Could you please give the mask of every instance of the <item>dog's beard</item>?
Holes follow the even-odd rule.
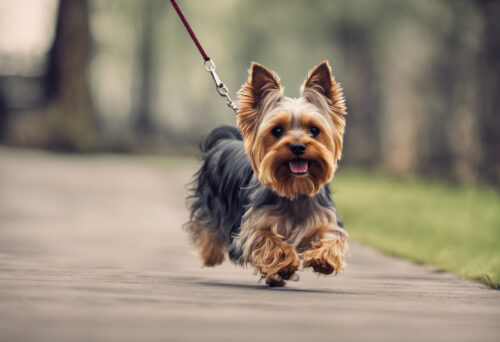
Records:
[[[289,198],[293,200],[299,194],[310,196],[314,195],[320,190],[321,186],[329,182],[333,176],[335,169],[335,164],[333,154],[321,144],[311,144],[305,154],[298,157],[290,153],[290,150],[285,146],[279,146],[270,150],[264,157],[261,162],[258,178],[263,185],[271,188],[281,196]]]

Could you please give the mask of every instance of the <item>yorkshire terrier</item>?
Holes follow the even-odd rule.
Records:
[[[312,267],[315,272],[322,274],[338,274],[345,266],[344,258],[348,249],[347,236],[337,215],[334,203],[330,197],[329,183],[333,176],[341,155],[345,125],[346,108],[341,86],[333,79],[328,61],[324,61],[309,72],[308,76],[301,89],[301,98],[285,98],[277,75],[263,66],[252,62],[247,81],[238,92],[239,112],[237,116],[237,127],[223,126],[213,129],[200,146],[203,153],[202,166],[196,174],[190,198],[190,221],[186,224],[192,243],[197,247],[204,266],[215,266],[224,262],[226,251],[233,262],[242,265],[251,264],[269,286],[284,286],[287,280],[293,280],[302,260],[304,268]]]

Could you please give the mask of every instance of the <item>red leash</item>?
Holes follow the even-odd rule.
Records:
[[[230,98],[228,89],[225,85],[221,80],[215,71],[215,64],[206,53],[200,43],[188,22],[183,13],[177,4],[175,0],[170,0],[173,6],[185,27],[193,41],[203,58],[205,62],[205,67],[208,72],[210,72],[215,83],[217,91],[219,95],[226,98],[226,104],[238,114],[238,108],[236,104]]]
[[[201,45],[192,29],[184,15],[177,4],[175,0],[171,0],[171,2],[173,6],[180,18],[187,30],[193,41],[198,49],[204,60],[205,61],[211,60],[210,59],[206,53]]]

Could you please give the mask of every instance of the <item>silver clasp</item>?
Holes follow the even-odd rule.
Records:
[[[215,70],[216,70],[216,68],[215,63],[211,60],[210,59],[204,62],[205,68],[211,75],[214,81],[216,88],[217,91],[219,95],[226,98],[226,102],[227,106],[234,110],[237,114],[239,109],[238,108],[236,104],[232,101],[229,95],[229,90],[219,77]]]

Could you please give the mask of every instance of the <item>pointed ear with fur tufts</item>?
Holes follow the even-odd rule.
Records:
[[[304,89],[308,88],[312,88],[316,90],[322,94],[328,97],[333,84],[335,83],[331,74],[331,69],[327,61],[324,61],[310,71],[306,80],[303,86]]]
[[[247,81],[238,92],[239,113],[237,118],[238,126],[242,133],[245,139],[247,139],[255,129],[259,123],[260,119],[259,117],[260,109],[264,104],[266,98],[271,94],[277,92],[281,95],[281,88],[279,79],[276,74],[258,63],[252,62],[249,72],[249,76]]]
[[[342,88],[340,84],[336,83],[332,75],[328,61],[324,61],[310,71],[301,91],[303,97],[309,102],[315,105],[326,112],[330,118],[336,133],[334,137],[336,147],[338,150],[336,154],[336,159],[340,159],[343,136],[345,128],[345,116],[347,113]]]

